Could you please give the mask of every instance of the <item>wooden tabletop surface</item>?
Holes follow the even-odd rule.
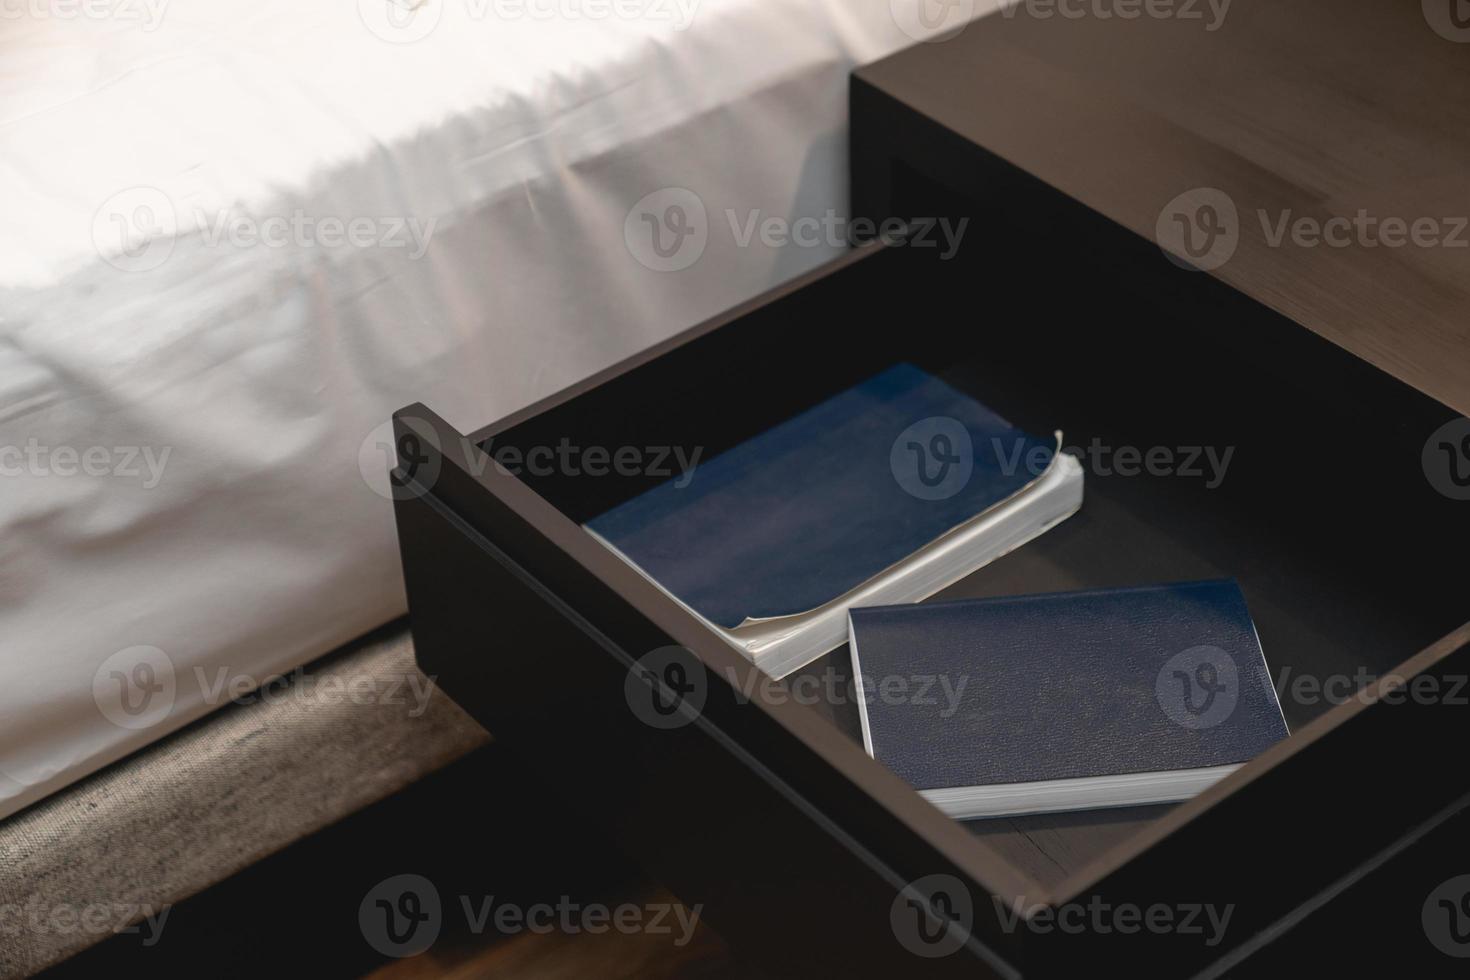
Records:
[[[1470,54],[1470,24],[1461,30],[1450,14],[1458,0],[1236,0],[1232,3],[1022,0],[1018,5],[970,24],[951,38],[918,46],[858,72],[886,92],[1132,230],[1180,251],[1186,229],[1211,274],[1461,412],[1470,414]],[[1096,11],[1174,11],[1172,16],[1100,17]]]

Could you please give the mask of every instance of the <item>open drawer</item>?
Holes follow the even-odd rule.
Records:
[[[1179,270],[1129,235],[1061,277],[1016,234],[972,234],[952,261],[922,246],[870,246],[482,430],[462,435],[420,404],[397,413],[396,517],[421,668],[545,778],[543,786],[490,787],[476,806],[554,805],[584,812],[588,828],[608,832],[766,971],[791,976],[1073,976],[1078,969],[1147,962],[1150,975],[1186,975],[1249,953],[1284,922],[1330,899],[1337,883],[1464,806],[1470,774],[1437,751],[1470,733],[1463,678],[1470,672],[1470,596],[1434,556],[1464,554],[1467,505],[1440,491],[1426,470],[1429,437],[1455,413],[1209,278]],[[1175,806],[955,823],[862,751],[845,646],[780,683],[765,681],[741,655],[584,532],[581,523],[670,476],[676,458],[708,457],[900,360],[930,369],[1033,433],[1061,429],[1087,469],[1080,513],[935,597],[996,595],[1235,576],[1248,600],[1293,736],[1194,800]],[[1230,911],[1222,928],[1201,907]],[[1392,805],[1359,806],[1365,793]]]

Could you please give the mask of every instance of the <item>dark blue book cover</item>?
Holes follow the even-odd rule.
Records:
[[[1288,734],[1245,600],[1234,580],[1214,581],[850,610],[855,673],[862,674],[864,734],[870,753],[920,791],[1231,766],[1247,762]],[[926,698],[883,696],[882,683],[887,677],[907,678],[906,693],[915,690],[913,677],[934,678]]]
[[[675,478],[589,521],[587,525],[673,595],[714,624],[732,629],[745,621],[805,613],[849,592],[959,525],[1023,490],[1049,465],[1056,451],[1055,438],[1037,438],[1018,430],[977,401],[911,364],[898,364],[695,467],[691,478]]]

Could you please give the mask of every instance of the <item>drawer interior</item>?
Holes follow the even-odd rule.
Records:
[[[1461,555],[1468,533],[1457,503],[1435,491],[1421,461],[1427,439],[1453,412],[1202,274],[1177,268],[1146,244],[1074,235],[1065,248],[1051,248],[1041,227],[1020,228],[1000,209],[976,208],[962,251],[949,261],[921,245],[872,248],[571,394],[472,436],[496,459],[542,446],[672,448],[707,458],[893,363],[908,361],[934,372],[1034,433],[1060,429],[1086,469],[1083,507],[1076,516],[940,594],[944,599],[1234,576],[1247,597],[1288,723],[1294,731],[1470,618],[1470,602],[1440,556]],[[1058,882],[1167,807],[972,821],[972,832],[1043,885]],[[591,475],[554,467],[518,475],[538,493],[578,524],[669,477],[660,473]],[[842,647],[795,676],[821,679],[810,690],[850,692],[848,651]],[[842,696],[814,698],[810,708],[858,740],[856,703]]]

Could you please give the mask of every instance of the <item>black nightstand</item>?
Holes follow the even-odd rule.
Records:
[[[557,794],[618,840],[738,949],[775,975],[1068,977],[1119,966],[1157,976],[1219,975],[1255,955],[1456,816],[1470,792],[1470,778],[1445,748],[1463,743],[1470,716],[1454,680],[1470,673],[1470,599],[1434,555],[1463,555],[1470,523],[1433,445],[1470,401],[1465,284],[1453,255],[1278,247],[1253,222],[1254,208],[1322,216],[1325,184],[1356,209],[1387,169],[1349,166],[1352,124],[1375,128],[1393,155],[1454,159],[1451,134],[1409,109],[1446,86],[1457,60],[1411,5],[1235,3],[1223,30],[1191,41],[1188,22],[1032,20],[999,15],[858,72],[853,83],[854,213],[875,219],[970,218],[959,255],[905,244],[865,248],[504,420],[466,436],[418,404],[397,413],[399,533],[421,666],[548,782],[506,790],[509,801]],[[849,702],[799,703],[788,683],[766,685],[734,650],[582,531],[580,523],[657,482],[650,474],[506,471],[485,448],[664,446],[714,454],[900,359],[936,372],[1033,432],[1062,427],[1069,445],[1106,452],[1107,470],[1089,457],[1084,508],[1076,517],[941,594],[940,599],[1234,575],[1248,597],[1294,736],[1193,801],[1172,808],[956,824],[863,753]],[[1170,909],[1172,928],[1045,928],[1064,910]],[[1400,676],[1440,696],[1349,697],[1322,682]],[[679,689],[639,686],[640,658],[672,646],[682,649]],[[1181,454],[1210,447],[1232,457],[1218,483],[1182,471]],[[1178,928],[1178,919],[1205,902],[1232,912],[1221,935]],[[1224,216],[1204,187],[1235,204],[1237,221],[1207,224],[1209,248],[1168,235]],[[1419,74],[1379,87],[1351,72],[1407,58]],[[1376,63],[1322,55],[1323,35],[1375,45]],[[844,647],[806,670],[842,681],[851,667]],[[1331,141],[1339,154],[1293,149],[1278,132]],[[1155,233],[1212,272],[1165,259]],[[1151,449],[1174,452],[1166,472],[1141,465]],[[1407,191],[1382,205],[1403,214],[1418,199]],[[644,698],[679,709],[651,720]]]

